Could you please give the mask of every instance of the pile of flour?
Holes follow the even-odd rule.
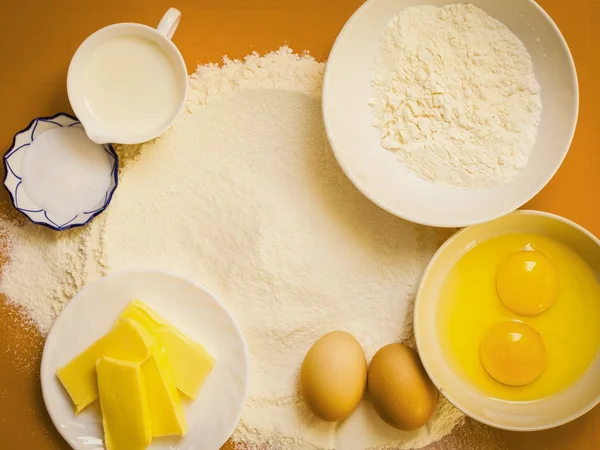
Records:
[[[350,332],[361,342],[369,360],[376,350],[387,343],[412,339],[411,311],[416,289],[425,266],[448,232],[415,225],[388,214],[361,195],[343,174],[329,149],[321,118],[320,95],[324,66],[308,56],[296,56],[287,47],[263,57],[252,55],[241,61],[225,61],[224,66],[202,66],[192,77],[187,111],[167,133],[147,145],[121,147],[121,181],[109,209],[87,228],[58,234],[31,226],[17,227],[6,222],[14,259],[5,267],[1,289],[11,300],[23,306],[44,334],[66,301],[85,284],[109,272],[132,268],[158,268],[189,276],[219,296],[238,321],[248,341],[251,355],[251,378],[248,402],[233,439],[241,448],[289,450],[323,448],[363,449],[376,448],[404,449],[422,447],[443,437],[463,420],[463,415],[442,399],[437,413],[427,426],[410,434],[391,429],[378,418],[367,399],[345,423],[331,424],[318,421],[305,408],[298,391],[298,376],[301,362],[310,345],[324,333],[337,329]]]
[[[405,9],[390,21],[382,33],[372,69],[372,88],[370,101],[374,109],[374,125],[380,129],[383,146],[397,153],[399,159],[410,171],[423,178],[458,187],[473,188],[489,188],[510,182],[526,164],[534,146],[541,114],[540,89],[535,77],[531,57],[522,42],[502,23],[470,4],[454,4],[442,6],[419,6]]]

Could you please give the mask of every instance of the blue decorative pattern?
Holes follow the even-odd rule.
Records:
[[[118,170],[119,162],[118,157],[112,145],[108,144],[102,146],[113,162],[111,173],[111,181],[103,202],[102,206],[92,211],[82,213],[62,223],[57,223],[56,218],[43,209],[33,208],[29,205],[25,206],[19,198],[19,188],[21,187],[20,162],[24,153],[24,149],[34,141],[38,127],[42,130],[38,135],[51,128],[58,127],[65,127],[80,126],[80,123],[76,117],[66,113],[59,113],[50,117],[42,117],[34,119],[26,128],[15,134],[11,146],[3,157],[5,169],[4,185],[9,194],[14,207],[23,214],[32,222],[59,231],[85,225],[107,208],[118,185]]]

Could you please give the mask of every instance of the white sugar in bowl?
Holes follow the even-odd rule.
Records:
[[[74,117],[64,113],[60,113],[53,116],[36,118],[26,128],[15,135],[13,144],[4,156],[4,162],[6,174],[4,184],[10,195],[14,207],[34,223],[59,231],[84,225],[106,209],[118,184],[118,157],[111,144],[99,145],[89,140],[79,121]]]

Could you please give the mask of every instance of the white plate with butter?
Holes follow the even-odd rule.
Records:
[[[249,356],[246,342],[235,321],[217,298],[201,286],[187,279],[160,271],[136,270],[113,274],[91,283],[72,299],[57,319],[45,343],[41,366],[41,383],[44,400],[51,419],[62,436],[75,449],[97,450],[104,449],[102,418],[97,400],[76,416],[72,402],[56,375],[57,369],[64,366],[89,346],[108,332],[126,306],[136,299],[142,301],[192,340],[201,344],[215,359],[214,367],[201,388],[195,400],[187,400],[183,397],[188,431],[186,435],[154,438],[148,449],[191,450],[218,450],[231,435],[240,419],[247,395],[249,375]]]

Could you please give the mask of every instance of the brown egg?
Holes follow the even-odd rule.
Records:
[[[394,428],[407,431],[416,429],[426,424],[435,411],[438,398],[438,391],[427,375],[416,351],[402,344],[390,344],[380,349],[374,356],[369,367],[367,388],[376,411],[384,421]]]
[[[314,343],[307,353],[303,362],[301,372],[301,387],[304,399],[312,413],[324,420],[333,422],[339,421],[349,416],[359,404],[365,390],[367,374],[367,363],[362,347],[352,335],[342,331],[334,331],[323,336]]]

